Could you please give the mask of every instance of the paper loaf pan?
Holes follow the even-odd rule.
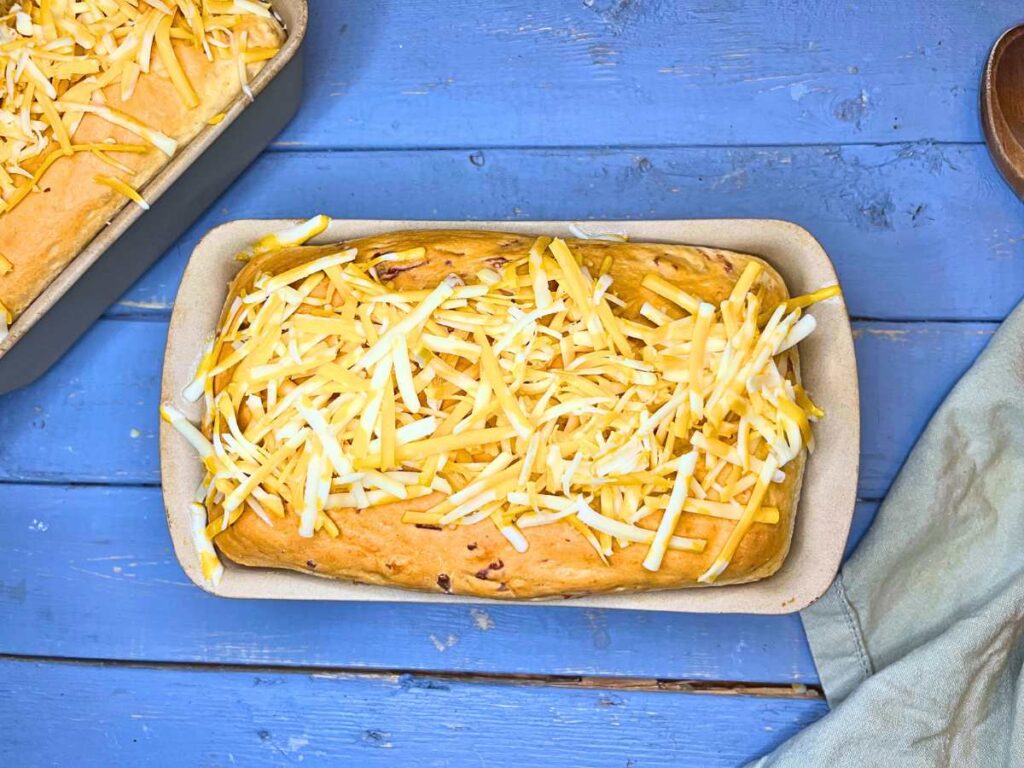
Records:
[[[225,118],[216,125],[208,126],[178,151],[140,191],[153,207],[147,212],[127,203],[19,316],[0,345],[0,394],[30,383],[52,365],[103,312],[149,268],[254,159],[295,114],[301,100],[302,82],[301,46],[308,23],[307,0],[272,0],[272,7],[284,24],[286,37],[279,51],[249,83],[256,99],[250,104],[240,94],[225,112]]]
[[[791,550],[782,568],[772,577],[753,583],[655,592],[606,594],[562,600],[522,601],[518,604],[697,612],[789,613],[809,605],[826,590],[839,568],[854,509],[859,457],[859,395],[852,336],[844,302],[838,298],[814,308],[819,329],[800,345],[803,381],[828,416],[815,426],[816,450],[808,461],[796,517]],[[160,449],[164,500],[176,555],[189,577],[202,588],[224,597],[360,601],[447,602],[480,603],[488,599],[335,581],[288,571],[242,567],[225,560],[225,575],[215,588],[204,582],[191,537],[188,505],[202,479],[203,469],[193,449],[170,425],[161,422]],[[186,402],[181,393],[191,380],[207,339],[215,332],[229,282],[243,265],[234,256],[260,237],[297,222],[280,220],[239,220],[215,228],[197,245],[184,274],[170,324],[162,382],[162,397],[198,423],[203,404]],[[627,233],[633,242],[662,241],[715,247],[760,255],[778,270],[795,296],[836,282],[836,275],[827,254],[807,231],[791,223],[774,220],[738,219],[587,222],[590,229]],[[569,237],[570,222],[336,220],[312,243],[326,243],[408,228],[471,229]]]

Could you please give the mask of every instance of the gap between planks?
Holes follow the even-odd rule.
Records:
[[[388,680],[404,687],[429,689],[451,683],[566,688],[570,689],[678,693],[808,700],[825,699],[820,685],[790,684],[634,677],[482,673],[447,671],[425,672],[417,670],[347,667],[284,665],[206,664],[192,662],[99,660],[52,656],[13,655],[0,653],[0,661],[27,663],[45,663],[79,667],[145,669],[158,671],[231,672],[250,674],[306,675],[319,678]]]
[[[920,138],[895,141],[879,141],[793,142],[774,143],[768,142],[744,143],[645,143],[611,144],[490,144],[462,145],[379,146],[375,145],[330,147],[302,142],[276,141],[267,145],[263,151],[269,154],[307,153],[344,154],[363,153],[470,152],[478,150],[540,152],[550,151],[569,152],[611,152],[638,150],[728,150],[860,147],[881,148],[907,146],[965,147],[984,145],[984,141],[960,141]]]

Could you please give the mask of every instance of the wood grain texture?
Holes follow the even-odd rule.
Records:
[[[218,766],[228,765],[379,766],[567,766],[589,768],[655,765],[735,766],[764,753],[827,712],[824,700],[504,685],[432,679],[428,677],[135,668],[0,661],[0,700],[18,702],[5,716],[5,736],[0,745],[0,763],[27,768],[56,765]]]
[[[63,483],[159,483],[157,432],[159,379],[166,328],[165,321],[106,320],[99,322],[55,368],[31,386],[0,398],[0,481]],[[932,411],[992,335],[994,324],[958,323],[897,324],[862,322],[855,324],[862,407],[862,459],[859,496],[866,499],[881,498]]]
[[[0,485],[0,653],[37,656],[155,661],[451,671],[503,674],[599,675],[785,684],[818,682],[797,616],[726,616],[491,605],[473,607],[444,605],[300,603],[217,599],[193,586],[174,559],[158,488]],[[872,503],[859,505],[853,535],[864,529],[876,510]]]
[[[1001,30],[1019,21],[1020,7],[1011,0],[993,0],[984,4],[907,2],[896,12],[886,0],[841,4],[825,0],[657,2],[630,0],[554,0],[545,3],[452,1],[441,11],[429,0],[340,2],[312,0],[309,53],[305,106],[278,142],[278,147],[599,146],[634,144],[735,144],[905,141],[924,138],[948,141],[980,141],[976,110],[980,69],[989,46]]]
[[[918,144],[854,146],[589,150],[515,150],[428,152],[275,153],[264,155],[124,298],[115,311],[122,314],[167,314],[187,258],[203,233],[215,225],[237,218],[307,217],[320,211],[339,217],[477,219],[535,219],[757,217],[792,219],[818,237],[837,267],[853,316],[886,319],[956,319],[1001,320],[1020,298],[1024,284],[1024,238],[1019,201],[1003,183],[981,146]]]

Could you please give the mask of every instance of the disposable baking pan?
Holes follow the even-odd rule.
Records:
[[[286,39],[281,49],[250,82],[255,99],[251,104],[240,96],[226,112],[226,118],[216,125],[206,127],[176,154],[141,191],[152,206],[147,213],[131,204],[125,206],[13,323],[8,336],[0,344],[0,394],[30,383],[48,369],[110,305],[146,271],[256,157],[283,128],[299,108],[302,90],[302,65],[301,46],[308,24],[307,0],[272,0],[272,7],[285,25]]]
[[[845,305],[841,299],[823,303],[814,309],[819,329],[801,345],[801,368],[806,386],[828,415],[816,425],[816,450],[809,459],[795,521],[792,548],[782,568],[770,578],[749,584],[630,594],[624,593],[524,604],[696,612],[786,613],[801,609],[822,595],[839,568],[854,509],[859,455],[859,394],[852,336]],[[489,602],[485,599],[334,581],[281,570],[247,568],[225,561],[225,575],[215,588],[204,582],[191,538],[188,506],[202,478],[202,467],[192,447],[170,426],[161,423],[160,447],[163,494],[175,553],[186,573],[197,585],[224,597],[361,601],[446,602]],[[191,379],[205,343],[215,330],[230,280],[242,266],[234,256],[261,236],[296,222],[241,219],[213,229],[197,246],[186,269],[171,320],[163,370],[162,397],[198,422],[202,404],[187,402],[180,394]],[[627,233],[634,242],[659,241],[719,247],[762,256],[780,272],[793,294],[805,293],[836,282],[836,274],[826,252],[807,231],[791,223],[772,219],[587,222],[588,229]],[[461,228],[569,236],[570,222],[467,222],[433,221],[335,220],[315,242],[330,242],[406,228]]]

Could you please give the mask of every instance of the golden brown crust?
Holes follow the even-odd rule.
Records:
[[[566,522],[526,529],[530,549],[518,554],[493,525],[474,525],[440,529],[402,523],[403,511],[424,510],[437,502],[439,494],[362,510],[334,510],[329,513],[341,532],[336,539],[321,534],[310,539],[298,536],[298,515],[275,520],[272,529],[248,510],[214,541],[224,555],[242,565],[292,569],[325,577],[501,599],[547,598],[614,591],[633,591],[698,586],[697,577],[710,566],[734,526],[733,521],[684,513],[676,534],[708,540],[703,554],[669,551],[659,572],[652,573],[641,566],[648,547],[636,544],[615,552],[610,565],[604,565],[592,547]],[[587,240],[568,240],[568,245],[594,271],[610,254],[614,293],[628,302],[625,314],[633,314],[645,300],[672,312],[666,301],[639,286],[644,275],[654,270],[691,294],[716,303],[726,298],[747,262],[757,257],[720,250],[668,244],[624,244]],[[421,230],[392,233],[352,241],[343,245],[357,247],[361,258],[423,245],[428,251],[422,264],[400,263],[389,276],[400,289],[429,287],[453,273],[468,277],[484,267],[527,252],[534,238],[515,234],[468,231]],[[779,524],[754,523],[717,584],[748,582],[769,576],[779,568],[788,553],[804,461],[803,453],[786,467],[786,482],[771,486],[764,504],[780,508]],[[235,277],[225,307],[262,272],[275,274],[340,247],[336,245],[292,248],[254,259]],[[766,305],[789,297],[781,277],[767,264],[759,283],[766,289]],[[653,528],[657,521],[645,520],[639,524]]]
[[[123,174],[90,153],[82,152],[56,160],[43,176],[38,187],[13,209],[0,215],[0,252],[11,261],[14,270],[0,278],[0,301],[17,317],[52,281],[127,202],[122,195],[94,180],[95,175],[112,175],[123,179]],[[174,41],[175,52],[200,100],[199,106],[191,110],[184,105],[157,56],[153,56],[153,71],[139,77],[134,94],[126,101],[121,101],[119,83],[104,89],[107,104],[178,140],[180,148],[200,131],[211,117],[225,110],[241,91],[235,59],[215,57],[212,63],[188,42]],[[143,144],[140,138],[90,113],[83,118],[73,137],[73,144],[98,143],[111,138],[120,143]],[[169,158],[154,148],[145,154],[112,153],[112,158],[135,172],[128,182],[140,188],[162,168]],[[253,47],[279,45],[283,35],[277,22],[248,16],[242,20]],[[250,65],[250,73],[257,71],[261,65]]]

